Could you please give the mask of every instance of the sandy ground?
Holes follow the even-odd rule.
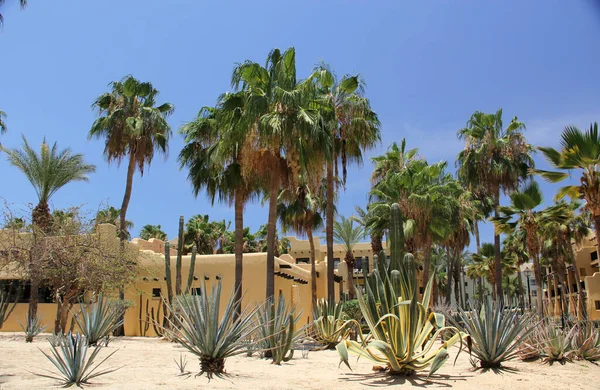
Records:
[[[312,351],[303,359],[301,351],[297,351],[292,360],[279,366],[271,365],[269,361],[243,355],[226,360],[227,379],[214,378],[209,384],[206,377],[178,376],[178,369],[173,359],[178,359],[181,353],[187,356],[187,369],[193,371],[198,369],[197,360],[178,345],[156,339],[124,338],[116,339],[99,353],[101,357],[118,350],[110,360],[105,363],[105,368],[123,366],[120,370],[92,380],[91,388],[122,389],[186,389],[208,387],[223,389],[245,388],[250,389],[308,389],[381,387],[398,384],[403,384],[429,388],[488,389],[599,389],[600,366],[585,362],[549,365],[538,362],[509,362],[504,370],[498,372],[475,370],[470,366],[468,353],[461,353],[455,366],[452,365],[453,355],[437,374],[428,379],[425,373],[409,378],[392,377],[372,371],[372,365],[368,360],[351,361],[354,372],[344,366],[338,367],[339,360],[336,351]],[[36,389],[57,388],[57,383],[51,379],[34,375],[54,368],[39,350],[49,351],[49,345],[45,336],[40,336],[33,344],[26,344],[20,334],[0,334],[0,389]]]

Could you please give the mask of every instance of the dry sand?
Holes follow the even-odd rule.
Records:
[[[351,361],[354,372],[344,366],[338,367],[339,360],[336,351],[310,352],[306,360],[298,350],[290,362],[277,366],[256,357],[237,356],[226,360],[226,370],[229,375],[225,380],[216,378],[209,382],[206,377],[178,376],[178,370],[173,359],[178,359],[181,353],[187,356],[187,369],[193,371],[198,369],[197,360],[178,345],[156,339],[132,338],[120,338],[115,340],[99,354],[100,358],[113,351],[118,350],[106,364],[105,368],[123,366],[120,370],[95,379],[91,388],[114,389],[172,389],[205,388],[232,389],[236,388],[257,389],[309,389],[383,387],[391,385],[412,385],[429,388],[488,389],[600,389],[600,367],[587,362],[548,365],[540,362],[509,362],[504,370],[498,372],[475,370],[470,366],[468,353],[461,353],[455,366],[451,365],[455,355],[430,379],[424,373],[410,378],[392,377],[372,371],[372,364],[365,359]],[[0,389],[35,389],[56,388],[57,383],[53,380],[37,376],[32,373],[43,373],[45,369],[50,370],[54,367],[42,354],[38,348],[49,351],[47,336],[40,336],[33,344],[26,344],[20,334],[0,334]]]

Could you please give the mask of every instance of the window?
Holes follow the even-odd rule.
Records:
[[[296,260],[296,264],[310,264],[310,259],[308,258],[297,258]]]
[[[597,300],[593,303],[595,303],[595,310],[600,311],[600,301]]]
[[[531,287],[535,287],[536,285],[536,280],[532,278],[530,278],[530,285]]]
[[[537,297],[537,290],[533,290],[532,292],[531,290],[531,296],[533,297]]]
[[[340,262],[340,258],[334,258],[334,263],[333,261],[334,267],[334,269],[338,269],[339,264]]]
[[[591,261],[599,260],[598,259],[598,252],[596,251],[590,253]]]
[[[18,297],[18,303],[28,303],[30,298],[30,280],[7,279],[5,280],[0,280],[0,291],[8,291],[11,297]],[[43,286],[38,289],[38,303],[53,303],[53,293],[51,289],[47,287]]]
[[[196,295],[198,296],[202,295],[201,290],[201,288],[200,287],[196,287],[191,289],[192,295]]]
[[[152,297],[155,298],[160,298],[161,296],[161,288],[153,288],[152,291]]]

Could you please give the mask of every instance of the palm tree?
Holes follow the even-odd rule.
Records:
[[[364,229],[359,225],[354,227],[354,218],[349,218],[347,219],[342,215],[339,220],[334,222],[334,238],[336,242],[342,244],[345,251],[345,257],[344,259],[347,265],[348,279],[348,291],[349,299],[353,299],[354,295],[354,287],[353,283],[354,279],[354,273],[355,259],[353,253],[353,248],[364,236]]]
[[[6,132],[7,130],[6,121],[5,123],[6,114],[4,111],[0,110],[0,134],[2,134]]]
[[[338,80],[326,64],[321,63],[309,78],[314,81],[319,95],[319,99],[321,115],[321,126],[330,137],[329,142],[320,144],[326,158],[326,199],[327,203],[326,214],[327,272],[327,282],[328,300],[333,301],[335,297],[334,286],[333,244],[334,238],[334,193],[340,181],[336,180],[340,166],[342,171],[341,183],[345,184],[348,163],[362,164],[363,158],[363,151],[373,148],[380,140],[380,123],[376,114],[372,109],[369,101],[364,95],[365,84],[358,75],[347,75]]]
[[[477,111],[471,115],[466,127],[458,131],[458,138],[465,141],[465,147],[457,156],[458,175],[472,192],[481,194],[493,200],[494,216],[498,216],[501,192],[509,193],[515,190],[529,175],[529,170],[535,166],[530,154],[532,149],[525,139],[523,132],[525,125],[514,117],[506,128],[503,127],[502,114],[502,108],[494,114],[489,114]],[[494,237],[495,255],[495,297],[499,300],[503,300],[502,285],[502,264],[500,242],[500,235],[496,233]]]
[[[419,248],[423,258],[423,283],[426,284],[429,279],[431,251],[433,243],[442,243],[452,232],[452,224],[453,212],[458,206],[458,200],[461,189],[457,181],[445,171],[447,162],[440,162],[429,165],[425,159],[415,159],[403,169],[397,172],[388,172],[387,177],[373,186],[370,194],[376,208],[381,204],[390,205],[397,202],[407,219],[404,224],[404,229],[407,234],[407,238],[413,238],[415,246]],[[389,206],[381,209],[388,210]]]
[[[185,140],[185,145],[179,155],[180,168],[186,167],[189,169],[188,178],[192,185],[195,196],[204,188],[213,203],[216,199],[234,205],[235,221],[234,234],[235,272],[234,288],[236,295],[236,312],[238,316],[241,312],[241,299],[243,292],[242,282],[244,243],[244,225],[243,216],[244,208],[255,192],[252,184],[256,179],[247,175],[242,175],[240,160],[242,148],[249,129],[244,120],[244,93],[226,93],[219,98],[217,107],[205,107],[201,109],[196,119],[184,125],[181,130]]]
[[[161,230],[161,225],[155,225],[147,224],[142,227],[139,237],[142,239],[147,240],[152,238],[161,240],[166,242],[167,238],[167,234]]]
[[[148,82],[140,82],[130,75],[119,81],[110,82],[111,91],[100,95],[92,105],[98,112],[99,118],[94,122],[89,133],[89,138],[103,138],[105,142],[104,154],[109,162],[114,161],[119,165],[124,158],[128,157],[128,165],[125,192],[121,208],[120,226],[126,226],[126,217],[132,190],[132,182],[136,168],[143,177],[145,166],[151,164],[155,152],[163,153],[166,157],[171,129],[166,119],[174,110],[173,104],[166,103],[156,106],[156,98],[159,92]],[[121,242],[126,240],[126,230],[121,230]]]
[[[60,189],[71,182],[88,181],[88,174],[95,172],[95,166],[84,163],[83,154],[74,154],[69,148],[59,151],[56,143],[51,147],[44,141],[41,146],[39,154],[34,151],[23,136],[23,145],[21,149],[1,149],[8,155],[8,161],[25,175],[36,191],[38,198],[38,203],[32,212],[32,221],[34,228],[38,229],[45,234],[50,233],[52,226],[52,218],[48,204],[52,196]],[[35,254],[29,264],[30,289],[29,318],[35,318],[37,311],[39,287],[41,277]]]
[[[542,286],[542,272],[540,261],[543,239],[542,241],[541,230],[543,214],[541,210],[536,210],[543,202],[543,196],[537,182],[533,181],[527,183],[521,190],[513,192],[510,196],[511,204],[508,206],[502,206],[498,207],[498,215],[492,219],[495,225],[496,234],[502,233],[511,234],[518,230],[524,235],[527,251],[532,259],[534,267],[534,275],[537,286]],[[537,306],[540,316],[543,315],[543,305],[542,294],[538,294],[537,299]]]
[[[311,281],[311,287],[312,303],[315,304],[317,300],[317,288],[316,261],[313,232],[323,226],[323,220],[321,212],[324,208],[323,197],[319,194],[312,191],[306,183],[298,187],[295,191],[285,190],[280,193],[280,202],[278,206],[278,213],[284,234],[288,228],[299,234],[306,233],[310,247]]]
[[[530,256],[527,251],[526,236],[523,231],[514,231],[505,238],[503,242],[503,252],[504,256],[510,257],[516,265],[518,269],[517,277],[519,300],[519,305],[523,310],[525,307],[524,288],[522,278],[521,266],[530,260]]]
[[[93,221],[95,227],[100,224],[111,224],[117,227],[117,236],[121,238],[120,218],[121,210],[116,208],[112,206],[106,206],[105,208],[98,210],[95,217]],[[125,220],[125,229],[126,240],[130,240],[131,236],[130,231],[134,228],[134,223],[129,220]]]
[[[7,155],[8,161],[25,175],[36,191],[38,198],[38,203],[32,213],[32,223],[46,233],[50,231],[52,219],[48,204],[52,196],[62,187],[72,182],[83,181],[88,181],[88,174],[95,172],[95,166],[84,163],[83,154],[73,154],[70,148],[59,151],[56,142],[51,147],[44,141],[41,146],[39,154],[31,147],[23,135],[23,145],[21,149],[2,149]]]
[[[598,167],[600,163],[600,138],[598,130],[598,123],[591,124],[589,130],[585,132],[573,126],[566,126],[561,135],[561,151],[548,147],[538,147],[552,167],[561,171],[535,170],[535,173],[540,175],[548,181],[554,183],[562,181],[570,176],[570,170],[579,170],[581,174],[580,185],[569,185],[560,189],[557,195],[557,199],[561,199],[567,195],[573,199],[585,199],[585,206],[592,214],[597,243],[600,244],[600,171]]]
[[[229,226],[225,221],[209,221],[209,215],[201,215],[199,214],[192,217],[187,221],[185,229],[184,238],[185,246],[189,251],[195,244],[199,254],[213,254],[218,253]]]
[[[21,9],[23,9],[27,6],[28,2],[28,0],[19,0],[20,5]],[[0,27],[2,27],[4,20],[2,13],[0,13]],[[0,0],[0,6],[2,6],[5,1],[6,0]]]
[[[243,175],[261,178],[269,200],[267,230],[266,299],[274,299],[274,261],[276,249],[276,231],[278,198],[281,188],[297,188],[300,175],[307,172],[319,172],[318,166],[323,160],[318,145],[327,145],[327,134],[319,129],[319,117],[310,83],[296,81],[295,48],[290,48],[282,53],[278,48],[270,52],[264,67],[255,62],[247,61],[235,67],[232,77],[232,85],[237,90],[243,92],[244,100],[244,121],[251,130],[246,139],[241,151],[240,161]]]

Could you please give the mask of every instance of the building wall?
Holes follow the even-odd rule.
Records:
[[[163,310],[157,315],[162,302],[161,294],[166,297],[167,293],[167,285],[165,277],[165,255],[155,250],[164,249],[164,242],[157,240],[148,241],[136,239],[127,244],[127,250],[138,258],[139,276],[136,282],[126,290],[125,298],[131,305],[125,315],[125,332],[126,336],[156,336],[152,324],[152,313],[158,323],[162,323]],[[283,255],[275,260],[275,294],[294,304],[297,311],[301,311],[300,324],[305,325],[312,313],[310,265],[296,265],[293,256]],[[205,283],[209,292],[219,277],[222,284],[221,311],[225,308],[227,299],[233,291],[235,268],[235,254],[197,255],[193,275],[192,289],[200,287],[201,283]],[[266,294],[266,253],[243,254],[243,290],[242,309],[247,311],[264,302]],[[4,324],[1,331],[21,331],[19,321],[24,322],[28,307],[28,303],[19,303]],[[39,312],[47,331],[53,330],[56,313],[56,303],[39,304]],[[323,259],[317,266],[317,298],[327,297],[327,263]],[[108,244],[118,243],[115,227],[111,225],[101,225],[100,230]],[[186,288],[190,269],[191,255],[182,256],[182,288]],[[176,277],[176,252],[171,248],[169,262],[171,266],[172,287],[175,291]],[[24,276],[4,268],[0,274],[0,278],[7,279],[20,278]],[[335,283],[335,296],[339,298],[339,283]]]

